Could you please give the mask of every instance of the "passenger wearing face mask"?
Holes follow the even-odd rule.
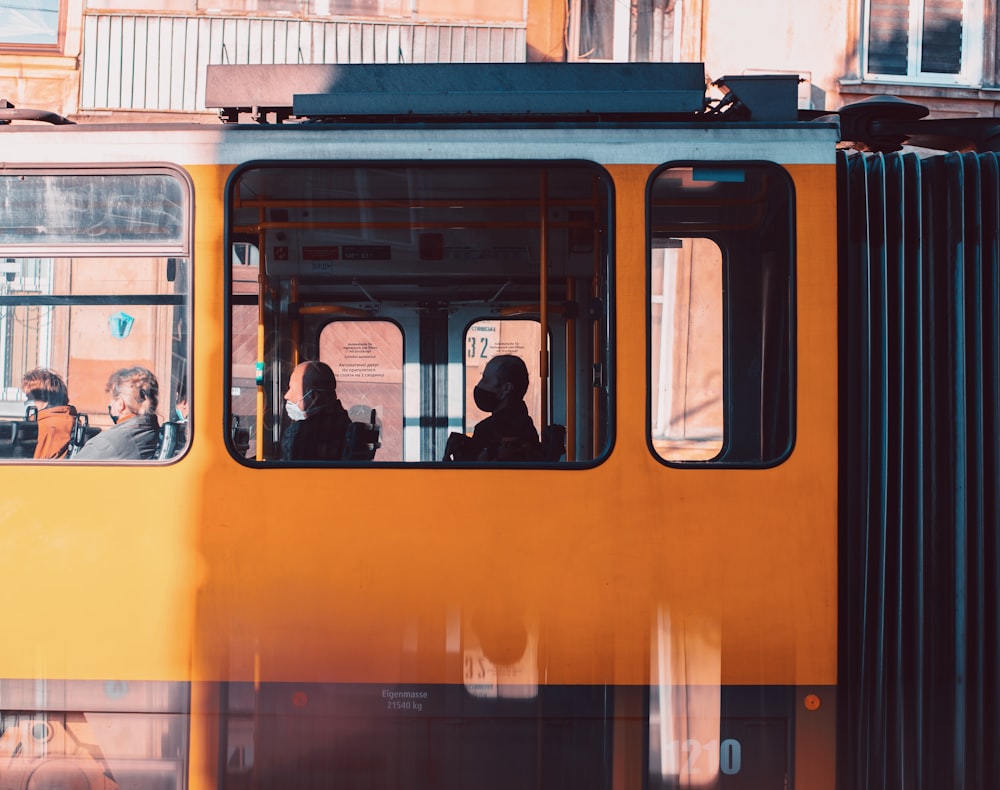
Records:
[[[522,359],[512,355],[498,355],[489,361],[483,371],[482,378],[473,393],[477,408],[492,414],[477,424],[471,437],[453,432],[449,437],[445,450],[445,460],[464,461],[531,461],[540,459],[541,447],[538,434],[523,399],[528,387],[528,370]]]
[[[281,438],[281,460],[339,460],[343,458],[347,432],[352,420],[336,395],[336,380],[333,371],[327,364],[317,361],[305,361],[296,366],[290,376],[288,389],[285,395],[286,412],[291,421]]]
[[[68,450],[77,412],[73,406],[69,405],[68,390],[65,382],[59,374],[47,368],[36,368],[23,375],[21,388],[26,398],[29,409],[34,409],[34,418],[38,424],[38,432],[34,455],[34,459],[54,459],[64,457]]]
[[[151,371],[143,367],[137,366],[115,371],[108,380],[106,390],[109,396],[108,412],[114,425],[91,438],[74,456],[74,460],[147,460],[154,457],[159,439],[159,425],[156,412],[158,405],[158,381]]]

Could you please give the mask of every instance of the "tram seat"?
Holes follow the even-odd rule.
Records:
[[[556,462],[565,454],[566,450],[565,441],[566,431],[565,426],[554,424],[543,426],[540,439],[541,447],[541,456],[543,461]]]
[[[380,431],[376,418],[376,410],[372,409],[370,413],[370,422],[364,422],[356,421],[351,423],[347,430],[344,451],[343,460],[356,461],[371,461],[380,447]]]
[[[185,423],[169,421],[161,424],[159,438],[155,453],[153,457],[154,460],[167,460],[175,456],[183,445],[185,440]]]
[[[231,432],[232,440],[234,446],[240,456],[246,457],[249,450],[252,437],[252,417],[246,416],[248,426],[241,426],[241,419],[239,415],[233,415]]]
[[[38,426],[37,422],[24,420],[22,421],[6,421],[0,422],[0,458],[33,458],[37,439]]]
[[[91,427],[89,424],[89,418],[87,414],[77,414],[71,434],[67,454],[67,458],[73,458],[84,444],[94,436],[101,432],[100,427]]]

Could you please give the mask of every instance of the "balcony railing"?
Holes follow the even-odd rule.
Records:
[[[84,19],[81,100],[81,110],[127,110],[191,112],[206,111],[204,102],[206,65],[211,64],[313,64],[473,62],[523,62],[526,58],[525,24],[497,23],[433,23],[396,20],[323,20],[210,16],[171,16],[89,12]]]

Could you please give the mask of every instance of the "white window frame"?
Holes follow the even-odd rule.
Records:
[[[581,54],[581,31],[580,27],[581,11],[581,0],[570,0],[569,5],[568,52],[567,59],[572,62],[584,61],[589,62],[629,62],[629,45],[631,10],[631,0],[620,0],[614,3],[613,30],[613,52],[611,60],[599,58],[586,57]]]
[[[869,43],[872,0],[864,0],[862,5],[863,11],[862,37],[859,43],[862,56],[862,72],[866,81],[901,82],[932,85],[947,85],[978,86],[982,85],[984,48],[984,39],[988,32],[984,28],[985,15],[983,0],[964,0],[962,14],[962,41],[961,68],[959,74],[944,74],[922,71],[920,62],[923,36],[923,12],[925,0],[909,0],[909,24],[906,74],[883,74],[869,70]]]

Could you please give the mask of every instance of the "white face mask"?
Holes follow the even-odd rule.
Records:
[[[292,421],[300,421],[306,419],[306,413],[294,402],[287,400],[285,401],[286,407],[286,412]]]

